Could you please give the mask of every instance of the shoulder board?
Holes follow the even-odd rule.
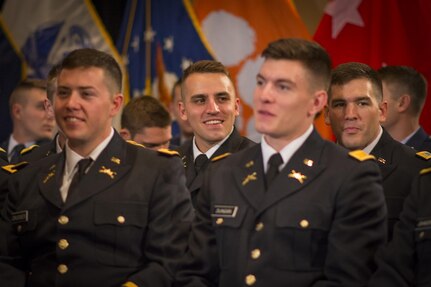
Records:
[[[427,151],[419,151],[421,152],[417,152],[416,155],[418,157],[422,159],[428,160],[431,159],[431,153]]]
[[[26,148],[25,148],[22,150],[21,150],[20,154],[23,155],[24,155],[28,153],[34,149],[40,146],[35,144],[30,146]]]
[[[4,170],[10,173],[10,174],[14,174],[15,173],[23,168],[28,165],[28,162],[24,162],[26,161],[16,164],[12,164],[0,167]]]
[[[349,155],[354,158],[360,161],[371,160],[375,160],[375,158],[374,156],[367,153],[362,150],[357,150],[349,152]]]
[[[420,175],[422,175],[427,174],[431,172],[431,167],[423,169],[420,171]]]
[[[145,148],[145,146],[136,142],[132,140],[126,140],[127,143],[137,146]]]
[[[165,155],[176,156],[174,155],[178,156],[181,155],[176,151],[168,149],[158,149],[160,150],[156,150],[160,153]]]
[[[0,152],[6,153],[6,151],[2,148],[0,146]]]
[[[229,153],[225,153],[221,155],[215,157],[210,160],[213,162],[215,162],[224,158],[228,157],[228,156],[232,154],[228,152]]]

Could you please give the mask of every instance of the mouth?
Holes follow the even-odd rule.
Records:
[[[224,121],[222,120],[217,119],[213,119],[211,120],[207,120],[202,122],[206,125],[211,125],[209,126],[215,125],[219,125],[223,124]]]
[[[343,130],[344,133],[349,134],[355,134],[359,132],[361,130],[357,127],[345,127]]]

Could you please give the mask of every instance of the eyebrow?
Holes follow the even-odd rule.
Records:
[[[296,83],[293,81],[289,79],[282,78],[278,78],[273,81],[277,84],[282,83],[288,83],[288,84],[296,86]],[[259,79],[267,80],[266,79],[268,78],[266,78],[262,75],[261,74],[257,74],[256,78]]]

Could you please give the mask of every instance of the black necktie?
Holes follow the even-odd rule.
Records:
[[[279,167],[283,162],[283,160],[280,154],[278,153],[276,153],[271,156],[268,162],[268,164],[269,166],[265,176],[266,180],[266,188],[268,189],[272,182],[276,177],[279,173]]]
[[[195,168],[196,174],[200,172],[199,171],[205,167],[209,160],[205,154],[200,154],[195,160],[194,165],[195,163]]]
[[[90,158],[83,158],[85,159],[81,159],[77,164],[78,165],[78,169],[76,173],[75,173],[73,177],[70,185],[68,191],[68,196],[71,194],[85,174],[85,173],[87,169],[90,165],[92,161],[92,159]]]
[[[25,147],[25,145],[23,144],[18,144],[12,149],[12,153],[10,163],[13,164],[19,163],[21,160],[21,152]]]

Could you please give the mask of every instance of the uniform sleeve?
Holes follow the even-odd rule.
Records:
[[[328,239],[328,250],[324,270],[325,280],[317,282],[311,286],[365,286],[375,268],[373,257],[378,248],[385,243],[387,231],[386,222],[386,210],[379,169],[374,162],[367,161],[360,163],[350,170],[342,186],[337,194],[336,205],[334,212],[332,224]]]
[[[369,287],[392,286],[413,286],[415,281],[415,275],[414,271],[415,261],[415,244],[414,235],[417,219],[417,212],[420,201],[419,186],[419,182],[417,179],[413,185],[412,191],[405,201],[403,210],[400,221],[395,226],[395,227],[392,241],[385,246],[377,253],[376,258],[378,269],[371,279]]]
[[[129,277],[128,282],[132,282],[138,286],[171,286],[178,263],[185,253],[187,245],[187,239],[190,229],[190,225],[193,218],[193,212],[190,199],[190,195],[185,185],[184,168],[180,159],[176,157],[174,158],[164,159],[163,163],[160,167],[160,172],[153,188],[151,199],[150,198],[148,228],[143,249],[145,258],[148,263],[138,272]]]

